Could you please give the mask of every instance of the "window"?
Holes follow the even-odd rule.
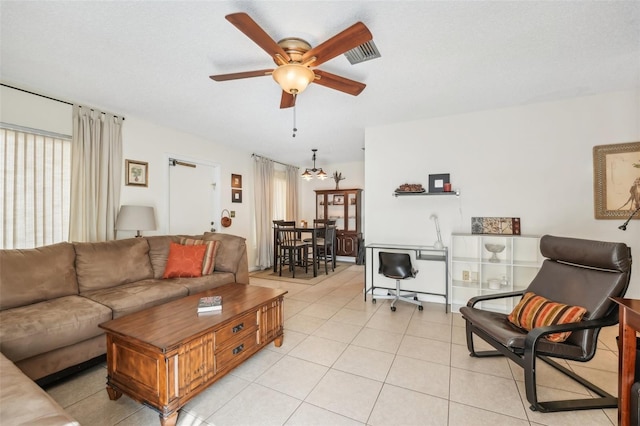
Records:
[[[69,225],[71,162],[71,137],[18,127],[1,127],[0,132],[0,189],[2,193],[0,200],[0,248],[10,249],[17,248],[31,248],[68,240]]]

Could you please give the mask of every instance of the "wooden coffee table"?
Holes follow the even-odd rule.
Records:
[[[116,400],[124,393],[133,399],[158,411],[162,425],[175,425],[179,410],[191,399],[272,341],[279,347],[283,340],[283,296],[288,292],[281,290],[233,283],[147,309],[106,322],[99,326],[106,331],[108,372],[107,389],[110,400]],[[198,315],[196,307],[201,296],[221,295],[223,300],[222,312]]]

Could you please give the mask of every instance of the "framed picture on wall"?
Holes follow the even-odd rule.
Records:
[[[231,187],[234,188],[242,188],[242,175],[236,174],[232,174],[231,177]]]
[[[596,219],[620,219],[629,217],[632,212],[640,206],[640,142],[594,146],[593,151],[594,179],[594,203]],[[634,215],[633,219],[640,219],[639,215]]]
[[[235,203],[242,203],[242,190],[240,189],[232,189],[232,202]]]
[[[125,160],[125,185],[130,186],[137,186],[148,187],[148,163],[139,161],[129,160]]]
[[[429,193],[444,192],[444,183],[450,183],[450,174],[429,174]]]

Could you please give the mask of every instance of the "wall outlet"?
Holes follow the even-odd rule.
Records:
[[[469,281],[470,279],[470,275],[469,271],[465,270],[463,270],[462,273],[462,280],[465,281]]]
[[[231,218],[235,218],[235,211],[230,211],[230,216]]]

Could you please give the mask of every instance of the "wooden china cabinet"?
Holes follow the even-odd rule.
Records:
[[[360,242],[362,238],[362,189],[337,189],[335,190],[315,190],[316,194],[316,219],[332,219],[336,220],[337,236],[336,256],[357,257]]]

